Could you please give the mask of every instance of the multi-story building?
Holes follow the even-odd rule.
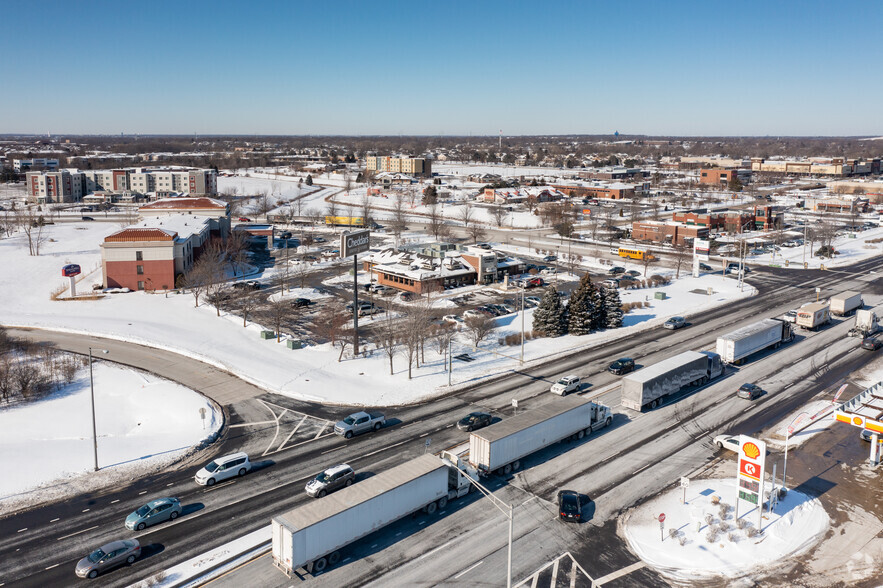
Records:
[[[84,171],[73,169],[54,172],[36,171],[27,173],[29,198],[42,202],[66,202],[79,200],[82,196],[95,192],[131,192],[143,194],[154,193],[174,193],[198,196],[209,196],[217,193],[217,172],[212,169],[179,170],[134,168],[135,169],[89,170]],[[69,174],[72,194],[69,198],[65,192],[65,199],[48,198],[50,185],[54,188],[53,174]]]
[[[29,198],[39,204],[74,202],[79,201],[86,192],[84,176],[76,170],[62,170],[53,172],[40,171],[30,172],[26,174],[27,189]]]
[[[367,170],[377,172],[401,173],[416,176],[429,177],[432,175],[431,168],[431,160],[423,158],[401,158],[385,156],[368,156],[366,159]]]
[[[660,243],[670,243],[681,247],[696,238],[704,239],[708,237],[709,232],[707,227],[674,222],[668,222],[648,220],[646,221],[633,221],[632,226],[632,238],[639,241],[648,241]]]
[[[733,210],[721,209],[715,210],[695,209],[684,211],[675,211],[671,217],[674,222],[705,227],[712,231],[718,231],[737,232],[750,226],[755,220],[755,215],[749,210]]]
[[[882,161],[878,158],[870,160],[847,159],[842,157],[834,157],[832,158],[814,158],[807,160],[765,160],[761,158],[751,158],[751,170],[757,172],[774,174],[827,176],[834,177],[879,173]]]
[[[59,166],[59,160],[52,158],[35,158],[31,159],[13,159],[13,168],[15,172],[20,173],[35,168],[43,169],[53,171],[57,170]]]

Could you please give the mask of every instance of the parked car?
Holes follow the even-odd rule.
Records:
[[[862,349],[870,350],[874,351],[879,349],[883,344],[882,340],[874,336],[870,336],[864,338],[861,344]]]
[[[414,294],[410,292],[402,292],[399,296],[400,300],[407,302],[413,300],[414,298]]]
[[[252,466],[246,453],[241,452],[217,458],[209,463],[198,471],[194,478],[199,485],[212,486],[216,483],[237,476],[242,477],[251,470]]]
[[[365,301],[359,301],[359,308],[361,312],[361,310],[370,308],[374,306],[373,302]],[[352,302],[345,304],[345,309],[347,313],[352,313],[354,308]]]
[[[761,396],[763,391],[760,387],[755,384],[751,383],[746,383],[739,387],[736,395],[740,398],[752,400]]]
[[[710,265],[703,263],[699,263],[699,267],[700,271],[714,271],[712,267]]]
[[[616,375],[623,375],[635,370],[635,361],[631,358],[625,357],[616,360],[609,365],[608,371]]]
[[[620,274],[626,272],[626,268],[619,266],[615,266],[608,269],[608,273],[612,275]]]
[[[619,280],[617,279],[607,279],[601,282],[600,281],[600,285],[607,288],[615,289],[619,287]]]
[[[470,309],[465,312],[463,316],[467,320],[471,318],[483,318],[491,316],[488,312],[479,308],[474,309]]]
[[[353,469],[347,464],[341,464],[328,469],[319,474],[307,483],[305,487],[306,493],[310,496],[316,498],[321,498],[338,489],[352,485],[355,479],[355,474]]]
[[[789,310],[783,315],[783,319],[788,322],[793,323],[797,322],[796,321],[797,316],[798,312],[797,310]]]
[[[364,307],[360,308],[358,313],[359,317],[372,315],[384,312],[384,309],[378,306],[371,306],[369,307]]]
[[[78,577],[85,578],[95,578],[101,573],[125,564],[131,565],[141,555],[141,547],[136,539],[115,541],[105,544],[77,563],[75,572]]]
[[[299,297],[294,299],[291,303],[293,307],[297,308],[306,307],[312,304],[312,300],[307,298]]]
[[[82,216],[81,219],[83,221],[94,221],[95,219],[93,217],[89,216]]]
[[[241,222],[252,222],[250,218],[246,217],[238,217],[238,221]]]
[[[313,236],[313,242],[316,243],[322,243],[326,242],[326,239],[323,237],[319,236],[315,236],[314,238]]]
[[[279,239],[287,240],[292,238],[293,234],[289,231],[285,231],[279,234]]]
[[[462,431],[473,431],[482,428],[491,424],[492,416],[489,414],[481,412],[471,412],[457,422],[457,428]]]
[[[729,449],[727,450],[738,452],[740,448],[740,441],[738,436],[733,436],[724,434],[716,436],[713,441],[716,446],[720,449]]]
[[[525,283],[525,288],[541,287],[545,285],[544,279],[538,277],[534,277],[529,279]]]
[[[543,256],[542,261],[547,262],[553,262],[557,260],[557,256],[553,255],[548,255],[544,257]]]
[[[463,317],[456,315],[450,314],[442,317],[442,321],[449,323],[453,325],[458,326],[462,325],[464,321]]]
[[[563,396],[571,392],[579,390],[581,385],[581,377],[574,375],[570,375],[562,378],[550,387],[550,392]]]
[[[571,490],[560,490],[557,495],[559,512],[559,518],[565,521],[569,521],[580,522],[581,518],[581,502],[579,493]]]
[[[525,308],[533,308],[539,305],[541,300],[539,297],[533,296],[526,296],[524,299],[524,304]]]
[[[625,274],[625,275],[633,277],[637,277],[641,276],[641,272],[640,272],[636,270],[628,270]]]
[[[492,248],[492,246],[490,244],[486,243],[480,243],[482,244],[478,244],[477,247],[483,249],[487,250],[491,250]]]
[[[670,317],[670,318],[664,322],[663,327],[666,329],[672,330],[680,328],[686,325],[685,317],[678,316]]]
[[[131,530],[141,531],[148,526],[169,520],[175,520],[182,512],[182,507],[178,498],[163,498],[149,502],[130,514],[125,521],[125,527]]]

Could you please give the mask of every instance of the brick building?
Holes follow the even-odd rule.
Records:
[[[727,185],[735,177],[737,177],[737,171],[734,169],[725,169],[714,168],[710,169],[700,169],[700,183],[704,184],[719,185]]]
[[[63,170],[59,171],[43,171],[27,172],[26,181],[29,199],[39,204],[77,202],[86,194],[83,175],[75,170]]]
[[[87,170],[67,169],[59,171],[36,171],[27,173],[28,196],[39,203],[79,201],[83,196],[96,192],[107,192],[122,193],[131,191],[142,194],[157,192],[173,192],[197,196],[203,195],[209,196],[217,193],[217,174],[213,169],[189,170],[180,170],[133,168],[135,169]]]
[[[602,184],[568,185],[553,185],[552,187],[570,196],[579,197],[587,197],[619,200],[633,198],[636,194],[636,186],[632,184],[627,184],[619,182],[613,182]]]
[[[432,173],[431,168],[431,160],[423,158],[410,158],[379,156],[368,156],[366,159],[366,167],[368,171],[381,172],[398,173],[424,177],[431,177]]]
[[[674,222],[668,222],[647,220],[649,221],[633,221],[632,226],[632,239],[639,241],[649,241],[659,243],[670,243],[674,245],[682,246],[696,238],[704,239],[708,237],[709,231],[707,227]]]

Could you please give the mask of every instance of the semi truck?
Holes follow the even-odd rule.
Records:
[[[777,348],[783,343],[792,341],[794,336],[790,323],[782,319],[768,318],[738,329],[732,332],[717,338],[715,349],[725,363],[738,365],[747,357],[752,354],[768,348]]]
[[[431,515],[446,506],[448,502],[468,493],[477,474],[468,470],[468,464],[459,461],[452,462],[433,454],[425,454],[318,500],[305,504],[271,519],[273,564],[289,577],[298,569],[302,568],[308,573],[320,572],[341,560],[341,550],[350,544],[408,515],[421,511]]]
[[[817,328],[821,325],[826,324],[830,322],[830,316],[829,305],[826,303],[812,303],[801,307],[798,311],[795,323],[803,329],[813,330]]]
[[[861,308],[863,305],[862,293],[853,291],[846,291],[831,297],[829,302],[830,304],[830,313],[837,316],[842,316],[850,314],[854,310]]]
[[[874,334],[879,331],[878,317],[874,311],[870,310],[858,309],[855,315],[855,323],[853,327],[847,335],[854,337],[866,337]]]
[[[581,439],[586,435],[612,423],[612,412],[609,407],[580,397],[566,396],[514,416],[470,434],[468,463],[481,475],[487,475],[493,472],[508,474],[520,467],[520,461],[526,456],[566,438],[574,437]]]
[[[634,372],[622,378],[621,402],[624,407],[639,411],[659,406],[668,396],[680,391],[683,387],[703,384],[721,375],[725,369],[719,353],[687,351]]]

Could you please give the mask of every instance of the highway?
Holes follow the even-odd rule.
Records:
[[[348,412],[346,407],[329,407],[300,402],[257,389],[228,374],[181,356],[107,340],[96,340],[92,346],[110,347],[113,360],[151,371],[205,393],[222,404],[229,421],[220,440],[209,449],[181,463],[178,468],[91,495],[4,516],[0,524],[0,585],[44,586],[78,584],[72,570],[77,560],[102,542],[135,535],[145,547],[145,555],[132,566],[104,575],[100,585],[123,586],[268,524],[272,515],[307,501],[302,487],[309,477],[335,463],[347,462],[363,477],[422,453],[427,438],[434,452],[467,438],[452,425],[466,412],[483,408],[501,419],[511,415],[512,397],[525,409],[556,400],[545,391],[557,377],[576,371],[592,384],[580,393],[611,405],[618,414],[613,426],[581,441],[550,448],[527,460],[525,469],[508,480],[491,478],[499,497],[516,503],[516,578],[525,577],[568,550],[594,579],[638,563],[616,534],[614,516],[625,507],[717,457],[709,439],[720,432],[752,432],[778,419],[867,361],[868,356],[854,351],[859,341],[843,337],[851,319],[802,337],[774,358],[760,357],[732,374],[655,411],[639,414],[619,408],[618,378],[604,371],[610,361],[626,354],[645,366],[686,349],[710,349],[718,335],[763,317],[776,316],[815,297],[816,285],[825,297],[845,289],[863,290],[868,302],[879,301],[883,291],[871,270],[880,271],[880,261],[872,259],[842,271],[797,271],[756,269],[749,280],[762,294],[690,318],[690,326],[674,332],[652,329],[591,349],[581,350],[535,367],[517,368],[493,381],[420,405],[386,410],[393,423],[379,433],[346,440],[328,434],[327,423]],[[421,578],[428,584],[468,582],[498,585],[505,566],[505,518],[476,497],[453,503],[450,511],[428,524],[415,520],[394,526],[351,547],[350,561],[305,582],[321,579],[316,585],[404,585]],[[203,489],[191,481],[194,471],[213,456],[242,449],[251,453],[256,471],[231,483]],[[149,498],[170,494],[181,498],[186,514],[174,522],[131,534],[121,526],[126,515]],[[593,522],[564,529],[554,516],[554,493],[563,486],[577,488],[595,501]],[[254,585],[254,579],[267,577],[265,585],[288,585],[264,557],[217,582]],[[760,383],[769,393],[746,409],[732,393],[744,377]],[[28,335],[80,353],[89,344],[81,338],[45,331]],[[656,574],[641,567],[628,575],[646,585],[664,585]],[[437,548],[432,558],[420,557]]]

